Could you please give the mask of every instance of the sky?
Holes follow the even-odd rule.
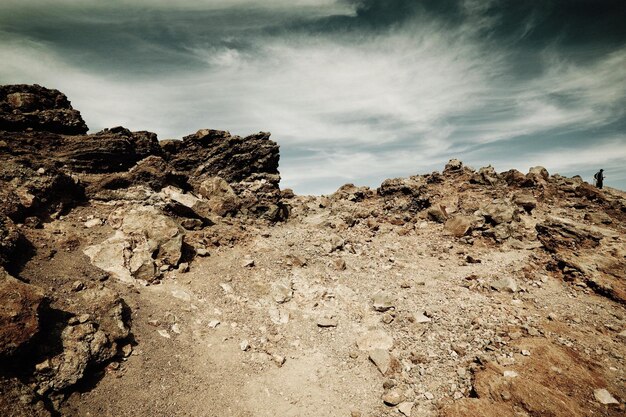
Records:
[[[303,194],[329,194],[345,183],[376,187],[385,179],[441,171],[448,160],[455,157],[475,168],[492,164],[499,172],[514,168],[526,173],[530,166],[543,165],[551,174],[580,175],[590,183],[594,172],[604,167],[607,186],[626,189],[626,2],[622,0],[107,0],[0,0],[0,84],[34,83],[63,91],[82,114],[92,132],[119,125],[132,129],[155,131],[160,139],[181,138],[202,128],[222,129],[241,136],[268,130],[281,149],[281,186]]]

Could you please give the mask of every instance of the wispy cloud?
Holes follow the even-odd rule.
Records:
[[[92,130],[118,125],[155,131],[162,138],[179,137],[204,127],[225,129],[241,135],[269,129],[282,148],[281,170],[284,185],[300,192],[330,192],[346,181],[375,185],[385,178],[439,169],[449,157],[466,157],[469,161],[491,163],[503,169],[543,163],[551,170],[589,170],[594,163],[626,164],[626,72],[626,43],[619,43],[613,29],[592,46],[579,44],[566,26],[547,33],[545,24],[552,22],[553,9],[502,9],[502,1],[390,1],[274,0],[258,5],[246,0],[155,2],[126,0],[108,4],[61,0],[66,12],[62,16],[42,0],[34,22],[25,18],[23,2],[7,1],[0,6],[21,18],[11,21],[0,18],[0,81],[38,83],[63,90],[82,113]],[[519,22],[520,27],[502,26],[508,20]],[[82,33],[83,42],[71,37]],[[148,8],[153,14],[137,13]],[[512,155],[505,153],[510,144]]]

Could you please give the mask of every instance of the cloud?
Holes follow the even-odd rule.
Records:
[[[503,0],[413,1],[270,1],[258,6],[244,0],[165,2],[131,1],[80,3],[64,0],[53,8],[42,1],[36,12],[19,2],[2,2],[0,10],[13,10],[0,19],[0,82],[39,83],[65,92],[93,131],[120,124],[135,130],[153,130],[162,138],[180,137],[205,127],[229,130],[241,135],[268,129],[280,144],[283,185],[302,193],[329,193],[346,181],[375,186],[388,177],[409,175],[440,168],[451,156],[504,169],[543,164],[550,170],[589,170],[605,161],[614,168],[626,162],[626,72],[626,43],[617,43],[621,29],[614,25],[613,1],[601,2],[597,9],[606,13],[587,24],[578,17],[589,2],[550,1],[521,5]],[[556,21],[559,12],[572,17],[583,32],[599,28],[601,19],[608,28],[593,35],[594,42],[580,41],[568,25]],[[626,179],[619,177],[616,184],[626,187]]]

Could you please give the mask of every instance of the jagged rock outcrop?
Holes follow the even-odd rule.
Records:
[[[83,134],[87,132],[88,128],[81,116],[79,111],[73,109],[67,97],[57,90],[52,90],[36,85],[6,85],[0,87],[0,131],[17,131],[36,130],[70,135]]]
[[[262,132],[242,138],[225,131],[203,129],[178,141],[170,140],[161,142],[166,160],[178,172],[184,173],[189,176],[191,184],[198,193],[203,182],[208,179],[218,177],[226,181],[240,199],[241,209],[252,214],[261,214],[272,220],[279,220],[288,217],[288,210],[281,202],[279,185],[280,177],[278,170],[279,154],[279,146],[269,138],[271,134]]]

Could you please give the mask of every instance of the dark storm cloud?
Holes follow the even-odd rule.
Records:
[[[460,157],[475,165],[495,164],[498,169],[524,168],[541,163],[565,174],[589,175],[601,165],[612,172],[613,185],[626,185],[626,106],[626,8],[623,1],[595,0],[266,0],[201,0],[31,1],[3,0],[0,4],[0,82],[36,82],[65,91],[93,130],[121,124],[130,128],[154,130],[162,137],[178,137],[203,127],[228,129],[240,134],[269,129],[281,146],[283,184],[302,192],[329,192],[347,181],[375,185],[385,178],[439,169],[448,158]]]

